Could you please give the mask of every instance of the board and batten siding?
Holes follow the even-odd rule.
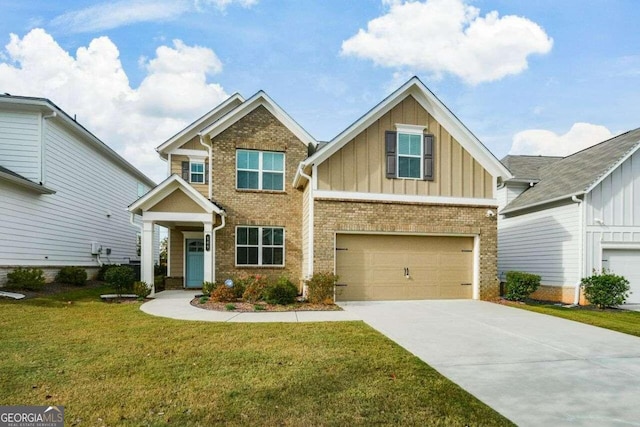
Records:
[[[37,112],[19,112],[0,109],[0,165],[36,183],[43,181],[41,166],[41,127],[42,115]]]
[[[602,258],[603,250],[614,247],[636,249],[640,249],[640,153],[636,152],[615,169],[588,193],[585,199],[586,209],[585,217],[586,225],[585,245],[586,249],[585,270],[589,272],[602,269]]]
[[[0,184],[2,199],[0,206],[0,266],[98,266],[96,256],[91,256],[91,242],[98,242],[104,249],[111,248],[111,254],[103,253],[101,257],[104,263],[126,263],[131,259],[136,259],[138,228],[131,225],[126,207],[138,198],[138,177],[127,171],[105,156],[74,132],[52,119],[46,121],[45,160],[47,186],[57,192],[51,195],[37,195],[6,183]]]
[[[485,198],[490,199],[494,197],[493,178],[412,96],[408,96],[329,158],[318,166],[318,190],[324,190],[401,195]],[[435,168],[435,178],[431,181],[408,179],[387,179],[386,172],[385,131],[396,131],[396,124],[402,124],[426,126],[425,133],[434,134]]]
[[[519,271],[541,275],[541,283],[545,285],[562,285],[573,286],[581,279],[579,254],[580,236],[580,220],[581,210],[578,203],[570,203],[539,211],[499,219],[498,234],[498,273],[501,280],[505,279],[504,275],[508,271]]]

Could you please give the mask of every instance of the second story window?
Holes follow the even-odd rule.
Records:
[[[252,189],[259,190],[284,191],[284,153],[246,150],[237,150],[236,155],[236,163],[237,189]]]
[[[190,182],[195,183],[205,183],[205,171],[204,162],[190,162]]]
[[[189,161],[182,161],[181,166],[181,176],[185,181],[196,184],[205,184],[209,182],[208,179],[209,170],[207,162],[207,159],[199,159],[195,160],[193,159]]]

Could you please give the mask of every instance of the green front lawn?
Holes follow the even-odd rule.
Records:
[[[533,302],[529,302],[525,304],[509,304],[510,306],[536,312],[555,316],[588,324],[620,332],[636,336],[640,336],[640,312],[634,312],[614,309],[602,310],[589,307],[571,308],[564,308],[551,304],[545,304]]]
[[[191,322],[152,317],[141,312],[138,304],[105,304],[96,297],[107,289],[86,290],[23,301],[0,300],[0,405],[64,405],[67,425],[252,425],[512,425],[507,420],[412,355],[361,322],[286,324],[242,324]]]

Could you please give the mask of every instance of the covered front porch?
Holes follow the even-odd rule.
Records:
[[[183,278],[182,286],[186,288],[200,288],[205,280],[215,282],[215,253],[216,231],[225,226],[225,214],[224,210],[201,194],[177,175],[173,175],[128,207],[132,217],[132,223],[140,224],[141,230],[141,280],[152,286],[152,296],[155,293],[153,247],[155,224],[169,229],[168,256],[168,276]]]

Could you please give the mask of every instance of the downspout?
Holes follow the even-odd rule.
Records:
[[[46,165],[45,167],[46,159],[46,142],[47,128],[45,124],[45,120],[57,117],[57,112],[53,110],[50,114],[42,116],[41,144],[40,149],[41,149],[40,166],[41,169],[40,174],[40,181],[41,185],[44,185],[46,181]]]
[[[212,181],[211,177],[212,173],[212,145],[206,144],[204,141],[203,135],[199,134],[199,143],[208,149],[208,175],[206,178],[208,182],[208,199],[212,201]]]
[[[309,209],[308,216],[309,214],[308,223],[308,267],[307,274],[310,276],[313,272],[313,248],[314,238],[313,234],[314,230],[313,188],[312,177],[304,172],[304,169],[301,162],[298,167],[298,171],[302,177],[308,180],[309,190],[309,194],[310,200],[308,209]],[[303,296],[306,296],[306,283],[303,287]],[[335,294],[334,299],[335,301]]]
[[[578,252],[579,268],[579,275],[580,277],[577,282],[575,288],[573,305],[579,305],[580,298],[581,278],[584,271],[584,251],[583,247],[585,230],[584,232],[584,213],[583,200],[578,198],[578,197],[574,195],[570,198],[573,202],[579,204],[580,213],[579,224],[579,248]]]

